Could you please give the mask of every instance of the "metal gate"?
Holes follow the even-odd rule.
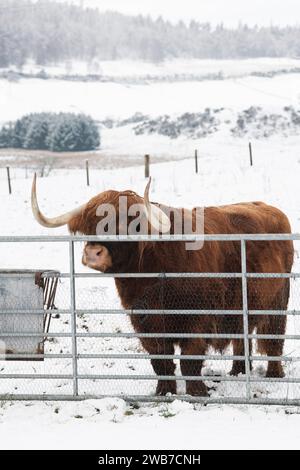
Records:
[[[128,315],[191,315],[195,316],[195,309],[173,310],[143,308],[143,303],[132,310],[124,310],[120,305],[112,283],[113,278],[157,278],[158,283],[162,280],[213,278],[239,279],[241,286],[241,310],[221,310],[201,309],[196,311],[197,316],[217,315],[232,317],[239,315],[243,320],[243,331],[236,333],[207,332],[203,334],[179,332],[173,335],[177,338],[198,339],[205,338],[216,339],[243,340],[244,355],[234,355],[230,347],[222,353],[211,350],[204,356],[189,356],[189,360],[205,360],[205,366],[201,376],[182,376],[178,370],[175,376],[161,375],[159,380],[176,381],[180,387],[175,398],[182,400],[207,403],[300,404],[300,310],[297,306],[297,285],[300,273],[259,273],[247,272],[247,241],[257,241],[300,240],[300,235],[269,234],[265,235],[235,235],[163,236],[110,236],[92,237],[82,236],[32,237],[0,237],[0,244],[22,244],[23,250],[29,250],[30,244],[44,244],[51,248],[58,244],[68,247],[68,271],[56,275],[59,279],[56,304],[52,314],[51,326],[45,333],[44,352],[34,356],[44,360],[36,363],[32,362],[32,357],[22,354],[23,361],[4,361],[4,354],[0,358],[0,399],[21,400],[78,400],[86,398],[120,397],[129,401],[174,401],[174,395],[154,396],[157,378],[150,365],[150,359],[179,361],[188,359],[179,352],[150,355],[142,349],[139,339],[144,338],[173,338],[169,332],[137,333],[128,320]],[[187,273],[99,273],[95,271],[80,272],[76,268],[76,257],[73,249],[80,243],[88,241],[111,242],[126,241],[155,241],[234,241],[240,243],[241,255],[241,271],[233,273],[209,273],[205,272]],[[288,310],[249,310],[247,285],[250,279],[274,279],[289,278],[293,284]],[[254,315],[281,316],[286,314],[288,319],[286,334],[259,334],[248,330],[249,317]],[[282,356],[266,356],[250,351],[250,340],[261,340],[269,341],[285,340],[285,349]],[[188,381],[202,381],[209,387],[209,397],[185,395],[184,385]],[[283,361],[285,377],[266,377],[261,366],[267,361]],[[244,362],[246,373],[235,376],[229,375],[229,367],[233,360]],[[41,333],[14,331],[10,333],[0,331],[0,339],[5,342],[5,337],[25,336],[34,337]],[[44,311],[31,309],[21,310],[9,310],[13,314],[45,315]],[[251,372],[250,361],[257,365]],[[8,311],[0,310],[0,315],[7,315]],[[216,370],[216,364],[222,366],[221,370]]]

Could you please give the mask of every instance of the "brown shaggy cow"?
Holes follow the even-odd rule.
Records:
[[[241,272],[240,242],[232,241],[205,241],[203,248],[195,251],[187,250],[184,242],[136,242],[86,243],[82,263],[101,272]],[[141,308],[148,309],[197,309],[214,310],[218,309],[233,310],[242,309],[242,292],[241,279],[208,278],[176,279],[159,282],[153,278],[122,278],[114,280],[123,306],[127,309]],[[253,202],[205,208],[204,234],[281,233],[291,233],[288,218],[278,209],[260,202]],[[137,202],[144,205],[146,218],[157,228],[157,214],[161,216],[160,223],[166,222],[167,207],[156,203],[150,203],[148,197],[149,183],[143,198],[132,191],[106,191],[92,198],[88,203],[69,213],[50,219],[40,212],[36,197],[36,183],[34,179],[32,195],[33,212],[38,222],[47,227],[56,227],[67,224],[71,233],[95,235],[97,223],[104,217],[96,215],[97,208],[103,204],[112,204],[118,213],[120,196],[127,196],[127,209]],[[243,315],[138,315],[130,315],[134,331],[141,333],[226,333],[243,333]],[[293,243],[289,241],[247,241],[247,271],[252,272],[290,273],[293,261]],[[289,279],[265,279],[248,280],[248,309],[253,310],[286,310],[289,298]],[[210,345],[221,353],[231,343],[231,339],[189,338],[141,338],[142,345],[150,355],[165,354],[174,355],[174,346],[179,345],[182,355],[205,355]],[[249,317],[249,333],[256,329],[258,334],[285,334],[286,314],[278,315],[254,315]],[[269,356],[282,355],[284,340],[258,339],[257,344],[258,351]],[[182,374],[186,376],[200,376],[204,360],[186,358],[180,361]],[[151,362],[156,375],[174,376],[175,366],[172,359],[158,359],[153,358]],[[207,395],[206,384],[198,380],[186,380],[186,392],[191,395]],[[157,394],[176,393],[176,380],[158,380]],[[268,361],[267,377],[283,377],[283,371],[281,361]],[[244,356],[244,344],[242,339],[232,340],[234,356]],[[236,375],[245,372],[245,361],[235,360],[230,374]],[[167,220],[171,223],[170,233],[174,233],[174,215]],[[117,234],[121,229],[121,224],[117,216]],[[194,210],[186,213],[194,220]],[[174,208],[173,214],[182,210]]]

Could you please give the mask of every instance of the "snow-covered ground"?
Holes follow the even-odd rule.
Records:
[[[0,449],[93,449],[103,450],[122,449],[167,449],[171,450],[190,449],[299,449],[300,431],[300,416],[298,408],[267,407],[227,406],[210,405],[206,407],[177,401],[170,404],[147,405],[137,409],[125,404],[124,400],[104,399],[76,403],[56,402],[3,404],[0,410]]]
[[[38,445],[65,445],[67,429],[79,428],[74,441],[69,440],[67,445],[76,447],[79,438],[83,446],[105,446],[175,447],[264,446],[256,429],[269,428],[268,445],[276,447],[276,436],[281,445],[289,446],[296,439],[293,424],[299,415],[287,416],[283,408],[208,407],[188,405],[146,405],[137,410],[126,407],[124,401],[114,400],[69,404],[3,404],[1,412],[7,435],[14,429],[16,439],[22,438],[24,445],[31,445],[25,436],[29,416],[36,417],[36,428],[43,437]],[[191,206],[202,204],[207,205],[257,199],[262,199],[283,209],[290,217],[294,232],[299,231],[300,200],[296,191],[300,165],[297,153],[299,137],[284,140],[273,138],[268,141],[256,141],[254,147],[254,166],[250,167],[246,142],[238,139],[217,143],[215,139],[206,139],[205,152],[200,152],[199,175],[194,175],[194,159],[179,160],[152,166],[153,186],[153,199],[172,204]],[[64,211],[86,200],[95,194],[109,188],[132,189],[141,194],[145,184],[142,167],[110,171],[92,170],[91,186],[86,188],[83,170],[55,170],[46,178],[38,179],[38,189],[42,208],[50,215]],[[32,218],[29,201],[31,173],[26,180],[24,170],[16,169],[12,171],[13,194],[8,196],[4,169],[1,173],[0,182],[1,209],[1,235],[66,234],[66,229],[48,230],[38,226]],[[66,272],[68,268],[67,246],[36,243],[27,245],[0,246],[1,264],[3,268],[52,268]],[[112,282],[107,280],[78,280],[78,308],[120,307]],[[81,359],[78,372],[96,374],[153,374],[148,360]],[[152,394],[155,388],[155,377],[153,381],[81,381],[79,392],[89,394]],[[72,381],[63,379],[33,381],[28,379],[3,381],[0,385],[2,393],[37,393],[70,394],[72,389]],[[79,353],[138,353],[142,351],[137,341],[125,339],[82,339],[78,343]],[[3,363],[1,373],[48,373],[71,374],[71,359],[48,359],[41,363]],[[122,316],[95,317],[87,315],[78,319],[78,331],[120,331],[125,332],[132,331],[129,322]],[[299,398],[299,385],[268,385],[254,384],[251,392],[257,396],[273,398],[284,397]],[[244,386],[233,382],[218,386],[213,396],[243,396]],[[48,353],[71,352],[70,340],[58,338],[53,342],[47,342],[45,346]],[[68,283],[62,282],[58,289],[57,307],[68,307]],[[69,318],[52,319],[51,331],[59,332],[70,331]],[[226,373],[230,364],[224,361],[207,363],[207,374],[212,369]],[[141,436],[138,441],[123,437],[123,428],[127,436],[135,426],[138,435],[153,433],[149,443]],[[300,356],[297,341],[286,341],[285,355]],[[299,297],[296,282],[294,280],[290,308],[299,308]],[[286,365],[286,375],[299,378],[298,362]],[[185,436],[172,434],[172,438],[158,439],[178,426],[186,428]],[[299,332],[299,325],[294,318],[289,318],[288,333]],[[76,249],[77,270],[87,272],[80,264],[80,247]],[[212,437],[214,426],[231,427],[232,433],[219,430]],[[262,364],[257,362],[253,374],[263,375]],[[109,441],[115,425],[120,440]],[[242,433],[248,426],[253,427],[253,437]],[[105,429],[103,440],[93,430]],[[275,429],[285,429],[284,445],[281,436]],[[87,432],[94,435],[88,442],[83,440]],[[300,269],[297,258],[294,270]],[[21,423],[16,434],[15,425]],[[180,384],[179,393],[185,392]],[[174,414],[172,406],[178,407]]]
[[[5,80],[0,80],[0,122],[6,122],[17,118],[29,112],[51,111],[56,112],[64,111],[77,113],[84,112],[99,120],[109,117],[126,118],[138,111],[154,116],[167,113],[172,114],[188,112],[196,112],[207,107],[236,109],[240,110],[252,106],[260,106],[276,109],[280,106],[299,104],[299,74],[287,74],[271,78],[259,77],[248,77],[235,79],[192,82],[186,81],[170,83],[166,82],[137,85],[127,85],[118,83],[80,82],[72,82],[60,80],[23,79],[18,82],[9,82]]]
[[[295,408],[213,405],[205,407],[176,401],[172,404],[143,405],[136,409],[116,397],[77,403],[48,402],[40,403],[0,403],[0,447],[147,448],[262,448],[299,447],[299,410]],[[284,138],[280,135],[253,141],[254,167],[249,166],[248,141],[220,132],[204,139],[190,140],[182,135],[174,140],[160,135],[133,136],[128,126],[104,130],[102,134],[103,151],[113,154],[142,155],[148,152],[153,155],[174,156],[174,161],[151,166],[153,199],[172,205],[192,206],[221,204],[250,200],[263,200],[284,210],[291,220],[293,232],[300,232],[299,157],[300,136],[295,135]],[[131,115],[138,111],[155,116],[166,113],[174,114],[201,110],[205,107],[225,107],[239,111],[255,104],[275,111],[287,105],[299,106],[299,74],[289,74],[268,78],[248,77],[216,81],[169,83],[129,86],[113,83],[88,83],[26,79],[16,83],[0,80],[0,123],[32,111],[83,111],[100,120],[110,116],[120,119]],[[67,210],[106,189],[133,189],[142,195],[145,184],[142,166],[123,169],[91,169],[91,187],[86,187],[84,170],[52,170],[48,177],[38,179],[39,199],[43,210],[50,216]],[[0,235],[29,235],[66,234],[66,229],[49,230],[41,228],[33,219],[30,208],[30,192],[32,169],[25,170],[21,159],[19,168],[11,168],[13,195],[8,195],[5,168],[0,168]],[[43,268],[68,272],[68,247],[62,244],[33,243],[0,246],[1,268]],[[112,281],[105,279],[77,280],[77,306],[82,309],[120,307]],[[152,374],[149,360],[123,359],[79,359],[79,372],[94,374]],[[115,380],[99,381],[88,380],[80,382],[80,394],[152,394],[155,389],[155,378],[150,381]],[[0,393],[71,394],[72,384],[70,379],[41,380],[11,380],[0,380]],[[2,362],[0,373],[47,373],[70,374],[72,370],[71,359],[47,359],[42,362]],[[82,338],[77,342],[80,353],[142,353],[137,340],[100,338],[90,340]],[[78,332],[131,331],[130,322],[123,316],[86,316],[78,317]],[[260,397],[279,398],[300,398],[300,385],[263,385],[254,383],[251,394]],[[214,396],[240,396],[245,392],[242,385],[233,382],[220,385],[210,393]],[[69,339],[57,338],[45,343],[47,353],[71,352]],[[67,309],[69,301],[68,282],[59,284],[56,306]],[[51,321],[51,332],[70,332],[69,317],[62,316]],[[215,371],[226,373],[230,364],[222,360],[206,363],[206,372]],[[297,341],[285,341],[285,355],[300,357],[300,350]],[[290,308],[300,308],[298,283],[293,280]],[[287,376],[300,378],[299,362],[291,362],[284,367]],[[300,326],[295,317],[289,317],[288,333],[300,333]],[[82,245],[76,248],[77,271],[88,272],[80,263]],[[195,147],[199,152],[199,174],[195,176],[193,154]],[[253,375],[264,375],[265,364],[256,362]],[[296,254],[294,270],[299,272],[300,263]],[[185,392],[181,382],[179,393]]]

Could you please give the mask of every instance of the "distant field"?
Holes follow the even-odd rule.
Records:
[[[225,78],[243,76],[253,73],[264,73],[277,72],[281,70],[290,70],[300,66],[300,60],[296,58],[255,58],[253,59],[225,59],[216,60],[214,59],[177,59],[167,60],[156,63],[133,60],[96,61],[95,63],[89,64],[79,61],[74,61],[51,66],[38,66],[32,63],[28,63],[22,67],[22,73],[30,75],[35,75],[39,73],[43,70],[48,76],[72,76],[77,75],[83,77],[87,75],[92,75],[102,77],[112,77],[116,78],[131,77],[138,77],[140,78],[148,76],[156,77],[173,76],[188,74],[196,75],[200,77],[205,76],[210,74],[214,75],[221,73]],[[14,66],[11,70],[17,70]]]
[[[200,155],[207,154],[212,137],[220,152],[232,144],[231,130],[235,127],[239,114],[253,107],[261,108],[258,118],[254,117],[247,127],[243,140],[234,144],[241,147],[242,155],[248,145],[248,139],[254,139],[257,133],[264,140],[264,128],[268,136],[271,129],[275,136],[286,138],[298,134],[298,115],[296,125],[286,126],[284,107],[293,107],[298,114],[300,100],[299,85],[300,73],[285,73],[272,75],[273,72],[298,68],[300,59],[255,59],[251,60],[177,60],[155,64],[131,61],[102,62],[100,73],[117,78],[154,76],[161,77],[174,77],[185,74],[204,75],[221,73],[223,78],[218,80],[180,81],[162,80],[131,84],[115,81],[72,81],[60,79],[22,79],[15,81],[0,78],[0,125],[15,120],[28,113],[45,111],[60,112],[87,113],[101,125],[101,150],[96,152],[72,153],[53,153],[41,151],[9,150],[0,150],[0,165],[38,167],[46,164],[58,168],[82,168],[88,158],[92,167],[105,169],[133,166],[143,164],[143,155],[149,153],[153,162],[169,161],[175,158],[192,158],[195,148],[199,149]],[[177,127],[176,118],[185,113],[205,113],[208,107],[216,120],[208,123],[208,131],[215,132],[205,137],[179,129],[178,136],[172,140],[166,131],[163,120],[165,115]],[[137,136],[135,131],[136,123],[126,125],[120,121],[133,117],[137,113],[145,114],[146,131]],[[84,76],[89,72],[86,65],[74,63],[70,73]],[[66,71],[63,66],[44,69],[48,75],[63,75]],[[36,67],[29,65],[23,70],[27,73],[37,73]],[[254,128],[260,119],[261,123],[259,132]],[[163,123],[157,131],[157,119]],[[111,126],[103,124],[111,121]],[[222,109],[218,115],[213,114]]]
[[[0,78],[0,124],[16,119],[28,113],[43,111],[85,113],[100,121],[107,118],[124,119],[138,112],[155,117],[162,114],[171,114],[200,111],[207,107],[216,108],[222,107],[237,110],[244,109],[251,106],[260,106],[272,109],[298,103],[300,74],[288,73],[276,75],[272,78],[260,75],[276,70],[294,68],[300,61],[287,59],[262,59],[254,61],[243,60],[235,61],[176,61],[155,66],[137,62],[119,62],[115,64],[103,64],[103,73],[114,75],[123,78],[130,75],[145,76],[149,73],[169,77],[164,81],[144,82],[140,84],[128,84],[114,81],[98,82],[71,81],[60,79],[42,79],[34,78],[11,81]],[[225,78],[221,80],[179,81],[172,81],[171,77],[177,74],[201,74],[206,75],[220,72]],[[78,72],[74,67],[73,74]]]
[[[8,165],[15,168],[26,168],[31,169],[33,168],[40,169],[44,167],[56,169],[63,169],[67,168],[72,169],[84,168],[87,158],[91,167],[95,168],[104,169],[123,168],[142,165],[144,164],[144,155],[127,155],[109,154],[100,151],[96,152],[66,152],[58,153],[46,151],[15,149],[0,149],[0,168]],[[172,160],[172,155],[161,156],[154,155],[150,158],[152,163],[164,162]]]

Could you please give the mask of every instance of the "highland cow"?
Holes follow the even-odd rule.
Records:
[[[176,344],[181,350],[180,366],[183,376],[200,377],[205,356],[210,346],[221,353],[232,343],[234,356],[245,356],[243,339],[192,337],[181,338],[180,334],[208,335],[218,333],[227,335],[243,333],[243,314],[181,314],[180,310],[243,310],[241,278],[205,278],[178,278],[161,282],[154,278],[115,278],[115,284],[124,309],[164,309],[179,310],[174,314],[131,314],[130,319],[136,333],[147,333],[166,334],[164,338],[141,338],[142,345],[151,356],[151,363],[158,378],[156,394],[176,393],[176,380],[159,379],[159,375],[174,377],[175,365],[171,358],[161,358],[155,359],[155,355],[173,355]],[[239,241],[205,241],[202,248],[197,250],[187,250],[184,241],[126,241],[85,243],[82,261],[84,265],[101,272],[126,273],[220,272],[229,273],[241,272],[241,247]],[[32,190],[32,210],[37,221],[45,227],[58,227],[67,224],[71,233],[90,235],[99,234],[99,223],[105,234],[109,219],[106,211],[101,211],[101,207],[113,206],[116,216],[114,222],[117,234],[124,233],[124,222],[118,217],[120,197],[126,200],[128,215],[134,205],[140,204],[144,209],[140,219],[149,228],[154,228],[157,232],[174,234],[174,221],[183,211],[179,208],[172,208],[149,201],[149,181],[143,198],[132,191],[104,191],[74,211],[52,218],[44,217],[39,208],[36,195],[36,178]],[[214,207],[205,207],[204,212],[204,234],[287,234],[292,232],[286,215],[276,208],[261,202],[250,202]],[[247,241],[247,272],[252,273],[290,273],[293,261],[293,241]],[[259,279],[249,278],[248,283],[248,310],[287,310],[290,284],[288,278],[269,278]],[[249,315],[249,334],[256,330],[258,334],[284,334],[286,327],[286,314],[275,315]],[[282,356],[284,340],[257,339],[257,351],[268,356]],[[202,380],[186,380],[186,394],[205,396],[208,390]],[[280,360],[268,362],[266,377],[283,377],[283,368]],[[245,358],[233,361],[231,375],[245,374]],[[194,229],[196,209],[185,211]],[[135,222],[135,216],[129,215],[127,224]],[[136,226],[137,231],[146,226],[139,222]],[[192,354],[200,358],[189,358]]]

